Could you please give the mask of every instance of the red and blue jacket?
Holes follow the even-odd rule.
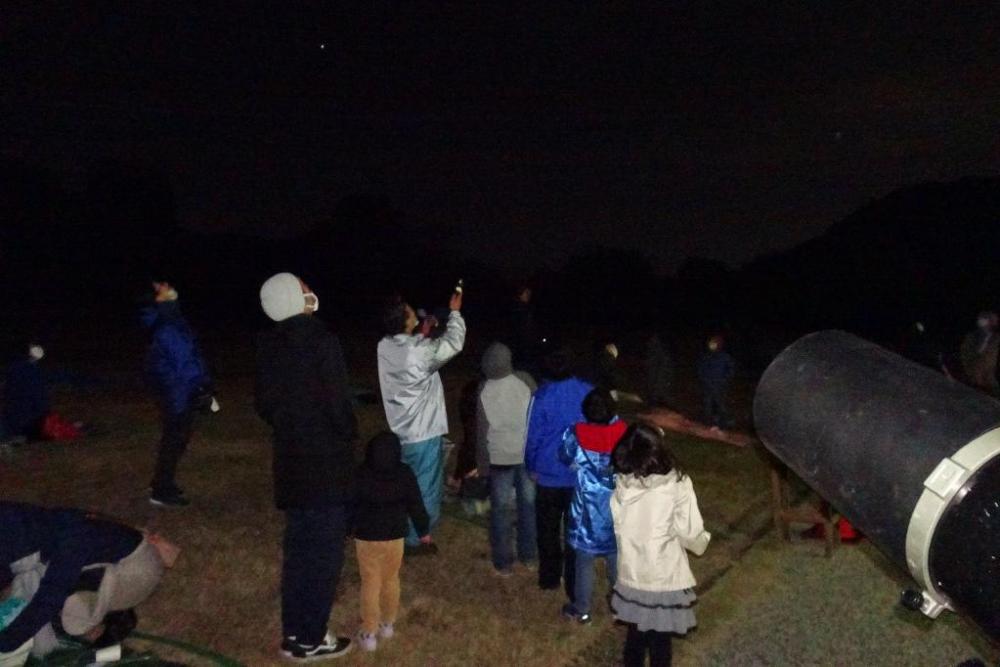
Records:
[[[616,418],[609,424],[578,423],[565,432],[560,453],[560,459],[575,471],[576,483],[570,510],[570,521],[567,540],[574,549],[596,555],[615,553],[617,548],[610,506],[610,501],[614,488],[614,475],[611,462],[611,452],[628,427],[626,423]]]

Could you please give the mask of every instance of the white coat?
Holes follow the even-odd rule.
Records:
[[[616,488],[610,501],[618,550],[618,582],[630,588],[646,591],[663,592],[683,590],[693,587],[696,582],[689,565],[685,549],[700,555],[706,549],[710,536],[704,526],[690,478],[679,479],[675,471],[664,475],[651,475],[641,478],[630,475],[615,475]]]

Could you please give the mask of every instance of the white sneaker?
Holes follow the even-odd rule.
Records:
[[[378,629],[377,633],[379,638],[384,640],[392,638],[394,635],[394,627],[393,623],[380,623]]]
[[[368,652],[376,651],[377,647],[377,639],[375,634],[370,634],[359,630],[356,635],[355,642],[360,650]]]
[[[295,662],[305,663],[338,658],[350,652],[352,644],[349,638],[335,637],[328,632],[321,643],[313,646],[301,644],[293,637],[286,638],[282,641],[281,652],[284,657]]]

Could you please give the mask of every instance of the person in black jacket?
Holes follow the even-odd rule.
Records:
[[[11,596],[27,603],[10,624],[0,630],[0,654],[11,653],[34,637],[33,654],[43,656],[58,646],[53,625],[73,636],[96,637],[112,614],[133,609],[151,594],[176,556],[176,548],[155,535],[147,536],[134,528],[75,509],[49,508],[0,500],[0,591],[11,585]]]
[[[364,651],[374,651],[377,646],[377,637],[385,639],[393,636],[400,598],[400,570],[404,549],[404,538],[408,531],[408,519],[412,521],[421,543],[431,545],[430,522],[415,475],[401,459],[402,449],[399,437],[387,431],[372,438],[367,445],[365,461],[358,476],[354,528],[355,542],[361,580],[361,609],[362,625],[356,641]]]
[[[291,273],[280,273],[265,281],[260,292],[263,311],[278,324],[261,336],[258,342],[255,405],[258,414],[272,427],[274,492],[276,507],[286,513],[286,527],[283,540],[282,599],[283,654],[290,659],[303,662],[341,656],[352,648],[349,638],[333,638],[326,629],[343,563],[347,519],[346,504],[351,494],[350,483],[354,472],[352,443],[356,437],[356,422],[350,396],[346,368],[339,341],[314,314],[320,302],[305,283]]]

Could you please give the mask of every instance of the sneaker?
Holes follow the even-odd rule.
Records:
[[[494,576],[501,578],[508,578],[514,575],[513,569],[509,568],[493,568],[493,572]]]
[[[565,618],[569,620],[576,620],[579,615],[576,610],[574,606],[570,603],[565,603],[561,609],[561,615]]]
[[[379,638],[384,640],[392,638],[394,635],[394,623],[379,623],[377,634]]]
[[[148,501],[155,506],[169,508],[182,508],[190,505],[190,501],[181,493],[173,494],[151,494]]]
[[[537,561],[520,561],[519,566],[525,571],[529,573],[538,573],[538,565]]]
[[[581,614],[576,618],[577,622],[581,625],[590,625],[592,622],[592,616],[588,613]]]
[[[334,637],[328,632],[321,643],[310,646],[301,644],[293,637],[286,638],[282,641],[281,652],[284,657],[293,661],[303,663],[338,658],[350,652],[352,644],[350,639],[342,637]]]
[[[377,650],[377,639],[375,634],[371,633],[366,633],[359,630],[356,636],[355,642],[359,649],[366,652],[371,652]]]

